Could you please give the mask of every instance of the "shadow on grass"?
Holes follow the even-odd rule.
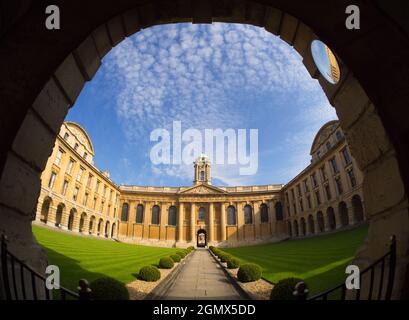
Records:
[[[80,279],[87,279],[90,283],[94,280],[102,277],[106,277],[107,275],[101,273],[91,272],[81,267],[78,260],[73,259],[64,255],[53,250],[48,248],[43,248],[46,250],[48,257],[48,261],[50,265],[54,265],[58,267],[60,271],[60,277],[61,285],[66,288],[74,292],[77,292],[78,283]]]

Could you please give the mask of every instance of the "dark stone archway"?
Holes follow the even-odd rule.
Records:
[[[203,247],[203,248],[207,246],[207,234],[206,230],[202,229],[199,229],[197,232],[197,247]]]

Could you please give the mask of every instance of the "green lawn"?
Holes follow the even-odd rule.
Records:
[[[311,294],[317,293],[341,283],[345,280],[345,268],[352,260],[356,251],[363,242],[367,234],[367,227],[363,226],[356,229],[316,237],[307,239],[293,240],[272,244],[223,249],[225,251],[246,262],[252,262],[261,266],[263,270],[263,278],[270,282],[275,283],[284,278],[291,277],[298,277],[306,281],[310,289]]]
[[[84,278],[90,281],[103,276],[110,276],[124,283],[128,283],[134,280],[141,267],[145,265],[157,264],[160,258],[171,254],[177,251],[178,249],[152,247],[128,244],[105,240],[78,236],[56,231],[41,227],[33,226],[33,232],[37,240],[47,251],[50,264],[56,265],[60,268],[61,276],[61,284],[70,289],[76,291],[79,279]]]

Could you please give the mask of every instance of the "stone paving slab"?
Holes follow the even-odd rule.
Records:
[[[241,296],[234,286],[226,276],[224,272],[206,249],[198,249],[192,253],[193,255],[188,262],[183,268],[175,280],[173,284],[161,299],[168,300],[182,300],[189,299],[196,300],[200,299],[207,300],[242,300]]]

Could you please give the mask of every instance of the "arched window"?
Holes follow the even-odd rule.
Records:
[[[229,206],[227,209],[227,224],[230,225],[236,225],[236,210],[234,206]]]
[[[244,223],[247,224],[252,224],[253,222],[252,211],[252,207],[250,205],[246,205],[244,208]]]
[[[205,180],[205,171],[201,171],[200,174],[200,180],[203,181]]]
[[[134,221],[138,224],[142,224],[143,223],[144,215],[144,206],[142,204],[138,204],[137,208],[136,209],[136,221]]]
[[[152,211],[151,224],[155,225],[159,225],[160,217],[160,210],[159,206],[155,205],[154,207],[153,205]]]
[[[177,211],[175,206],[171,206],[168,211],[168,225],[172,226],[176,226],[176,219]]]
[[[199,210],[199,215],[198,219],[201,220],[205,220],[206,212],[206,211],[204,207],[200,207]]]
[[[282,221],[284,217],[283,216],[283,209],[282,204],[281,202],[277,202],[275,205],[275,209],[276,219],[278,221]]]
[[[261,221],[263,223],[267,223],[269,222],[268,207],[267,205],[263,203],[260,207],[260,211]]]
[[[128,221],[128,217],[129,205],[126,203],[124,203],[122,208],[121,221],[125,222]]]

